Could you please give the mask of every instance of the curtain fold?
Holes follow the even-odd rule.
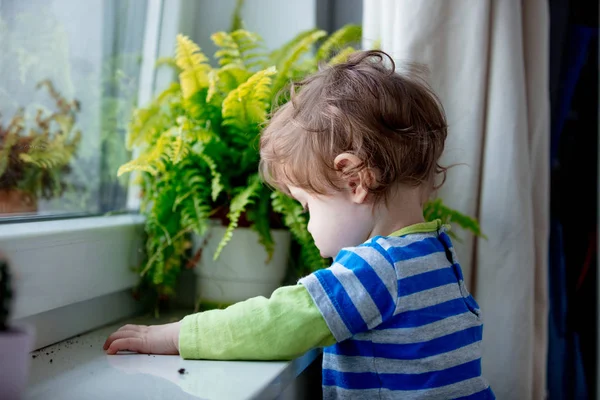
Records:
[[[450,169],[446,184],[438,193],[449,205],[478,218],[488,239],[473,240],[462,233],[463,240],[457,247],[468,286],[482,308],[484,321],[483,370],[499,399],[542,399],[545,394],[545,381],[547,330],[547,273],[549,190],[548,11],[545,0],[517,2],[454,0],[439,1],[433,0],[364,0],[364,47],[368,48],[377,43],[398,62],[414,61],[426,64],[430,71],[428,80],[444,104],[449,122],[449,135],[443,160],[445,164],[463,164]]]

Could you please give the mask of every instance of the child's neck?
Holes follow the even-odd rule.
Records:
[[[370,237],[379,236],[387,236],[399,230],[412,225],[424,222],[423,211],[423,205],[426,198],[422,187],[407,187],[403,186],[394,192],[387,200],[387,202],[382,201],[374,208],[375,223],[372,231]]]

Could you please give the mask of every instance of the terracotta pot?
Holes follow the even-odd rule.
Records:
[[[35,213],[38,209],[37,198],[31,193],[17,189],[10,189],[6,190],[0,190],[0,215],[9,215],[29,213]]]

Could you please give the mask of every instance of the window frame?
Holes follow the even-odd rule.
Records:
[[[12,308],[11,322],[17,326],[28,325],[37,332],[34,348],[38,349],[79,334],[133,315],[140,311],[140,304],[133,298],[131,290],[140,279],[132,268],[142,261],[145,218],[139,214],[140,198],[140,188],[132,174],[129,184],[126,211],[110,215],[101,215],[89,213],[74,213],[8,217],[0,219],[0,251],[10,260],[15,284],[15,296]],[[165,51],[171,52],[172,48],[161,51],[164,42],[174,42],[182,12],[182,0],[177,0],[167,8],[164,0],[148,0],[138,92],[138,104],[142,106],[152,98],[156,85],[155,60]],[[165,25],[171,27],[171,31],[162,30]],[[138,150],[133,149],[134,157]]]

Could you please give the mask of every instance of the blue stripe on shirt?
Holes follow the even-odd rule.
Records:
[[[408,374],[364,373],[342,372],[329,369],[323,369],[323,383],[325,386],[330,385],[336,385],[348,389],[358,389],[383,388],[391,390],[418,390],[435,388],[452,384],[473,378],[481,375],[481,360],[477,359],[445,370],[428,372],[420,374]]]
[[[375,355],[376,357],[400,360],[414,360],[449,352],[466,346],[482,340],[482,336],[483,326],[479,325],[459,331],[424,342],[411,343],[407,344],[373,343],[356,340],[340,342],[335,346],[328,347],[323,351],[328,353],[347,356],[362,356],[369,357]],[[367,351],[367,343],[371,347]]]
[[[369,294],[376,305],[382,317],[382,321],[392,316],[395,310],[396,302],[388,290],[384,283],[370,265],[358,255],[355,253],[342,250],[336,259],[336,263],[340,264],[351,270],[360,282],[365,288],[367,293]],[[354,294],[360,296],[365,295],[361,293]],[[389,269],[393,269],[392,264]]]
[[[403,328],[418,327],[442,320],[448,317],[465,313],[468,309],[463,298],[459,298],[416,310],[407,311],[396,315],[379,325],[376,329]]]
[[[446,251],[443,245],[436,237],[428,237],[424,239],[401,247],[389,247],[388,252],[394,261],[398,262],[407,260],[432,254],[433,253],[442,252]]]
[[[490,387],[487,387],[487,388],[483,390],[468,396],[464,396],[459,398],[454,399],[456,400],[492,400],[496,398],[492,391]]]
[[[320,282],[341,318],[352,335],[369,330],[365,322],[343,286],[335,276],[332,271],[328,269],[324,269],[314,273]]]
[[[380,388],[381,384],[378,375],[375,373],[364,372],[366,373],[344,373],[328,369],[324,369],[322,375],[322,386],[336,386],[348,389],[363,389]]]
[[[439,269],[430,271],[402,279],[398,281],[398,294],[400,297],[410,295],[422,291],[446,285],[452,283],[459,283],[452,267]],[[398,301],[402,301],[401,297]]]

